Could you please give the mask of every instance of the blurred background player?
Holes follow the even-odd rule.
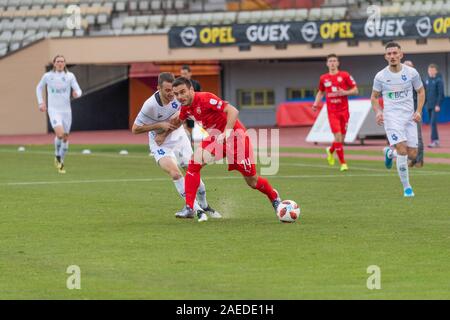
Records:
[[[67,70],[65,58],[61,55],[56,55],[53,60],[53,70],[45,73],[36,88],[36,93],[40,112],[48,112],[49,119],[56,136],[54,140],[55,150],[55,159],[54,161],[59,173],[66,173],[64,166],[64,159],[69,147],[69,143],[68,139],[72,122],[72,115],[70,97],[77,98],[81,96],[82,92],[76,79],[75,75]],[[47,85],[47,91],[48,107],[44,99],[43,92]]]
[[[169,121],[173,117],[177,117],[179,113],[180,103],[174,97],[172,90],[172,85],[174,78],[173,73],[161,73],[158,77],[158,91],[146,100],[133,125],[132,130],[133,134],[148,133],[150,149],[156,161],[162,170],[166,172],[172,179],[176,189],[181,197],[185,198],[185,181],[179,167],[186,168],[193,153],[189,140],[183,127],[175,125]],[[193,205],[195,209],[205,212],[214,218],[221,218],[221,215],[209,206],[206,199],[206,189],[204,184],[201,180],[197,194],[198,200]],[[175,214],[177,218],[194,218],[194,214],[188,215],[179,212]],[[170,132],[161,139],[161,132]]]
[[[404,191],[404,197],[414,197],[414,193],[409,181],[408,158],[414,161],[417,155],[418,141],[417,123],[421,122],[421,116],[425,98],[425,91],[419,73],[413,68],[402,64],[401,60],[403,56],[400,45],[394,42],[389,42],[385,48],[385,58],[389,65],[375,75],[371,99],[372,105],[376,113],[376,120],[378,125],[384,124],[384,126],[390,145],[395,147],[395,151],[388,147],[384,148],[385,164],[389,170],[395,157],[397,161],[397,169]],[[416,112],[414,109],[413,91],[417,91],[418,99]],[[384,109],[380,109],[379,99],[381,93],[383,97]]]
[[[438,117],[444,98],[444,88],[443,81],[436,64],[430,64],[428,68],[428,75],[425,81],[425,90],[426,94],[425,107],[428,113],[430,121],[431,129],[431,143],[427,146],[431,148],[436,148],[440,146],[438,130]]]
[[[246,182],[251,188],[256,189],[265,194],[270,200],[275,211],[281,201],[277,192],[266,179],[258,176],[256,172],[256,168],[250,139],[246,133],[246,129],[238,118],[239,111],[232,105],[209,92],[195,92],[189,79],[181,77],[174,80],[173,87],[175,96],[182,105],[179,118],[182,122],[190,117],[201,123],[203,128],[208,131],[209,136],[203,140],[200,147],[196,149],[193,157],[189,163],[185,181],[186,199],[186,205],[183,210],[190,214],[194,212],[193,206],[196,192],[200,182],[200,172],[203,166],[213,161],[227,157],[229,171],[236,170],[242,174]],[[201,216],[201,212],[196,211],[200,222],[206,220]]]
[[[418,151],[417,156],[415,160],[409,160],[409,166],[423,167],[424,161],[424,148],[422,132],[422,121],[421,121],[417,123],[418,135]],[[416,112],[417,108],[417,93],[414,89],[413,91],[414,109]],[[409,60],[405,60],[407,61],[404,61],[404,65],[414,68],[413,62]]]
[[[347,72],[339,70],[339,61],[337,55],[331,54],[327,56],[327,65],[329,72],[320,76],[319,87],[313,107],[313,110],[316,111],[324,95],[326,95],[326,101],[329,124],[335,139],[331,147],[326,148],[327,158],[328,163],[332,166],[335,164],[334,153],[335,150],[341,163],[340,172],[349,170],[344,157],[344,142],[350,115],[349,113],[348,96],[353,95],[358,95],[358,89],[355,81],[351,75]]]
[[[194,91],[198,92],[202,91],[200,83],[192,78],[192,73],[191,69],[189,65],[184,65],[181,67],[180,74],[181,76],[190,80],[194,89]],[[195,125],[195,121],[191,119],[187,119],[185,123],[186,123],[186,128],[188,132],[192,147],[194,146],[193,135],[193,130]]]

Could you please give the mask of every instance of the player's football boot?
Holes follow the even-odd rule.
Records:
[[[404,192],[404,197],[414,197],[415,195],[412,188],[410,187],[409,187],[405,189]]]
[[[66,172],[66,170],[64,168],[64,164],[62,163],[60,163],[60,166],[58,168],[58,173],[63,174],[67,173]]]
[[[272,204],[275,211],[275,213],[277,213],[277,209],[281,202],[282,201],[279,195],[279,192],[278,191],[274,189],[275,193],[276,191],[277,197],[273,202],[272,200]]]
[[[389,147],[385,147],[383,150],[383,152],[385,159],[385,166],[387,169],[391,169],[393,164],[393,160],[392,156],[391,159],[389,156],[391,152],[391,149]]]
[[[222,215],[218,212],[212,208],[209,205],[205,208],[201,208],[208,214],[206,215],[210,215],[208,216],[212,218],[218,219],[222,218]]]
[[[347,164],[346,163],[342,163],[344,164],[341,164],[340,169],[341,172],[348,171],[349,169]]]
[[[328,164],[331,166],[334,166],[335,164],[335,159],[333,153],[330,152],[330,147],[327,147],[326,150]]]
[[[175,216],[176,218],[193,219],[195,214],[194,215],[194,210],[193,210],[187,206],[184,206],[182,210],[176,213]]]
[[[198,222],[203,222],[208,220],[208,216],[207,215],[204,211],[200,210],[197,210],[196,214],[198,219]]]
[[[59,157],[55,157],[54,160],[54,164],[57,169],[59,169],[59,168],[61,164]]]

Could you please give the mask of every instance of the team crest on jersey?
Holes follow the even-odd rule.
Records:
[[[196,112],[197,110],[197,114],[201,114],[201,108],[199,107],[198,106]]]
[[[403,81],[407,81],[407,79],[406,75],[402,75],[402,77],[401,77]]]
[[[172,102],[172,106],[171,104],[172,108],[176,109],[178,106],[176,102]]]
[[[324,84],[325,87],[330,87],[332,85],[331,81],[325,81]]]

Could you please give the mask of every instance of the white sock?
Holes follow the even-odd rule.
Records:
[[[397,150],[395,149],[390,149],[388,152],[388,158],[391,159],[397,158],[398,154],[397,155]]]
[[[62,139],[60,139],[57,137],[56,136],[54,140],[55,152],[55,156],[60,156],[60,150],[62,142]]]
[[[200,184],[197,193],[197,198],[199,203],[202,208],[206,208],[208,205],[206,198],[206,189],[205,185],[202,180],[200,180]]]
[[[181,177],[181,178],[177,180],[173,180],[175,186],[180,196],[184,199],[185,199],[185,181],[184,177]],[[194,210],[201,210],[201,208],[198,203],[196,199],[194,202]]]
[[[61,162],[65,162],[64,161],[65,156],[68,151],[69,146],[69,142],[67,140],[66,142],[62,141],[60,149],[60,152]]]
[[[404,189],[409,188],[411,187],[409,181],[409,177],[408,164],[407,159],[408,161],[408,156],[406,155],[398,155],[397,158],[397,170],[402,184]]]

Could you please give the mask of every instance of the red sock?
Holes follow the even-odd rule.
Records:
[[[341,143],[336,143],[336,148],[335,146],[336,152],[337,153],[340,163],[342,164],[346,163],[344,157],[344,151],[343,144]]]
[[[185,185],[186,203],[189,207],[193,209],[194,207],[194,202],[196,198],[197,191],[200,183],[200,171],[202,167],[200,164],[196,164],[191,162],[188,166],[188,169],[185,176]]]
[[[329,150],[331,152],[329,153],[334,153],[334,152],[336,148],[336,144],[337,143],[333,142]]]
[[[255,189],[256,189],[267,196],[271,202],[275,200],[277,197],[277,193],[275,192],[270,184],[267,179],[260,177],[258,177],[257,183]]]

